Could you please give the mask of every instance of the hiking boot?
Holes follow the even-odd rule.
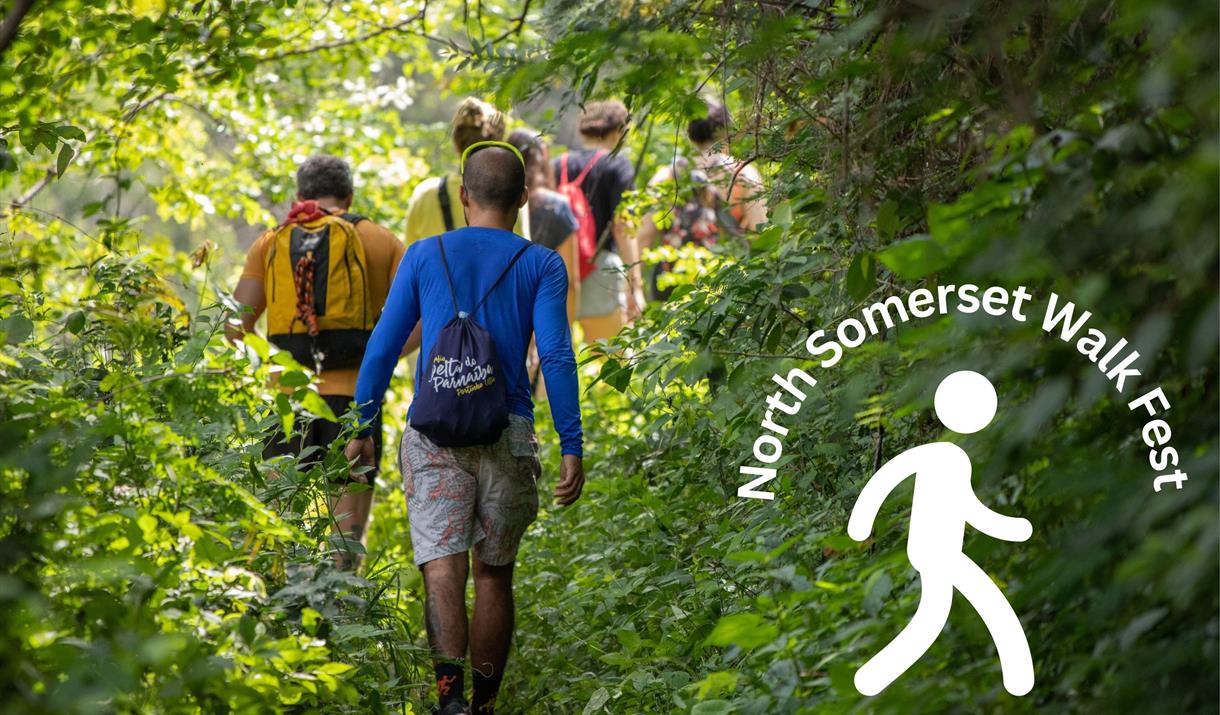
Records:
[[[451,701],[442,709],[438,709],[434,711],[435,715],[472,715],[468,702],[465,699],[460,698]]]

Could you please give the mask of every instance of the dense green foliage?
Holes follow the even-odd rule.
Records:
[[[530,7],[352,5],[204,2],[189,6],[85,1],[36,5],[1,59],[0,172],[0,395],[1,708],[6,712],[423,712],[429,697],[418,572],[412,565],[400,480],[389,456],[380,479],[367,563],[357,578],[331,568],[325,473],[343,468],[337,452],[313,473],[258,458],[260,431],[298,411],[328,417],[300,374],[295,394],[274,399],[265,382],[270,364],[298,368],[255,344],[236,352],[219,338],[240,238],[282,209],[295,157],[325,149],[354,157],[364,212],[399,227],[411,186],[448,160],[436,87],[486,91],[536,125],[553,127],[556,102],[612,93],[629,99],[637,123],[626,144],[643,180],[684,146],[681,127],[701,105],[697,88],[723,97],[735,115],[734,153],[764,170],[774,220],[758,235],[722,249],[584,368],[588,487],[576,508],[544,511],[526,539],[518,569],[518,632],[502,712],[1215,712],[1217,699],[1218,256],[1217,7],[1193,2],[956,3],[932,10],[901,3],[552,2]],[[934,648],[879,698],[862,700],[851,674],[906,624],[919,597],[919,581],[904,554],[910,487],[893,494],[868,544],[846,537],[846,514],[877,463],[946,434],[932,415],[931,394],[941,376],[966,366],[987,373],[1000,392],[1000,414],[989,428],[960,442],[974,458],[974,484],[985,504],[1034,522],[1034,539],[1015,545],[968,533],[966,551],[1000,583],[1026,627],[1039,683],[1025,699],[1005,694],[988,634],[962,598]],[[1027,287],[1034,296],[1027,323],[979,315],[917,319],[870,339],[825,370],[809,357],[804,340],[875,301],[923,287],[965,283]],[[798,365],[819,379],[785,439],[773,502],[737,499],[774,373]],[[1051,291],[1093,312],[1092,325],[1137,347],[1142,376],[1120,393],[1076,348],[1039,329]],[[1125,403],[1158,385],[1173,405],[1166,416],[1191,481],[1155,494],[1140,429],[1147,418]],[[559,453],[542,408],[538,423],[552,474]],[[401,431],[402,396],[394,397],[388,433]]]

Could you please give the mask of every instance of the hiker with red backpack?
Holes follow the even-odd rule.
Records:
[[[691,121],[687,128],[688,137],[696,151],[693,157],[677,157],[673,163],[660,168],[650,181],[650,187],[671,183],[676,187],[663,193],[667,200],[662,208],[644,217],[637,235],[641,250],[662,243],[676,247],[694,245],[709,248],[719,241],[755,230],[767,221],[767,211],[762,192],[761,176],[756,168],[736,160],[727,151],[729,116],[723,105],[709,100],[706,115]],[[652,300],[665,300],[673,288],[660,286],[662,275],[672,269],[671,263],[663,262],[652,267],[649,281]]]
[[[528,207],[532,242],[555,251],[561,256],[567,269],[569,282],[567,305],[569,320],[574,320],[579,306],[580,275],[579,225],[568,197],[555,191],[556,181],[547,143],[541,135],[534,131],[522,128],[514,130],[507,139],[521,154],[525,161],[527,187],[529,191]]]
[[[567,197],[577,219],[581,280],[580,303],[577,315],[586,339],[590,341],[614,336],[627,321],[638,317],[644,306],[639,254],[635,238],[617,214],[624,192],[633,186],[635,170],[631,162],[617,152],[627,129],[629,114],[624,104],[616,99],[588,103],[580,116],[578,127],[584,148],[566,153],[553,162],[559,192]]]
[[[537,480],[541,475],[526,359],[531,336],[535,337],[563,457],[559,482],[554,491],[556,503],[564,507],[578,500],[583,489],[582,436],[576,367],[566,315],[567,271],[556,252],[532,243],[511,231],[519,209],[527,203],[524,161],[512,144],[480,141],[467,148],[462,157],[459,199],[468,225],[410,245],[392,285],[385,311],[369,341],[356,390],[364,435],[374,424],[401,349],[417,322],[422,326],[421,360],[416,370],[416,390],[399,450],[414,556],[424,575],[426,629],[432,652],[441,715],[492,714],[508,655],[514,624],[512,577],[518,546],[539,508]],[[349,460],[367,465],[374,457],[374,442],[361,435],[346,447]],[[465,659],[469,650],[473,684],[472,702],[464,699]],[[473,615],[468,619],[464,594],[471,569],[475,588]]]
[[[358,368],[371,332],[381,313],[394,274],[405,250],[403,244],[386,229],[351,211],[354,195],[352,173],[345,160],[332,156],[314,156],[305,160],[297,170],[297,199],[283,223],[261,235],[251,247],[233,296],[245,308],[239,323],[226,326],[229,338],[235,341],[251,331],[266,310],[268,341],[291,353],[299,363],[316,371],[319,393],[336,416],[348,411],[356,388]],[[351,543],[363,543],[372,502],[375,471],[348,476],[329,502],[337,531]],[[318,448],[303,460],[301,467],[311,467],[340,435],[342,425],[322,419],[310,419],[288,439],[278,431],[266,441],[263,458],[299,454],[312,447]],[[358,556],[340,548],[335,556],[340,565],[353,569],[358,563]],[[373,426],[374,471],[380,460],[381,431],[379,422]]]

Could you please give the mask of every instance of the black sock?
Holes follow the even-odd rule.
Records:
[[[476,667],[472,671],[473,688],[472,711],[475,715],[494,715],[494,708],[503,673],[494,673],[489,676],[482,675]]]
[[[444,708],[450,701],[464,699],[464,664],[460,661],[435,662],[434,667],[439,703],[439,707]]]

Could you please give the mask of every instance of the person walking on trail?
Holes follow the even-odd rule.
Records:
[[[531,239],[534,243],[556,251],[563,259],[568,275],[567,312],[569,324],[575,319],[579,305],[580,278],[579,269],[578,222],[567,197],[555,191],[554,175],[547,145],[538,133],[525,129],[517,129],[510,134],[508,140],[521,154],[525,162],[527,188],[529,192],[528,206],[530,215]],[[527,358],[527,369],[536,400],[546,400],[545,383],[540,380],[537,350],[532,345]]]
[[[629,111],[618,99],[588,103],[580,116],[578,128],[584,148],[566,153],[553,162],[559,190],[569,196],[581,225],[579,235],[582,283],[577,317],[588,341],[614,336],[627,321],[637,318],[644,306],[639,254],[635,237],[617,214],[624,192],[633,186],[635,170],[631,162],[617,152],[627,129]],[[585,221],[586,207],[591,218]]]
[[[675,247],[690,245],[709,247],[729,236],[738,236],[756,229],[767,221],[767,208],[762,193],[761,175],[755,167],[738,161],[727,152],[729,116],[725,106],[715,102],[707,102],[707,115],[691,121],[687,128],[688,137],[696,152],[692,158],[678,156],[671,164],[660,167],[648,183],[654,187],[671,184],[674,189],[665,192],[663,208],[644,217],[637,233],[641,251],[661,243]],[[673,290],[659,286],[660,276],[673,269],[670,263],[661,263],[652,267],[649,283],[652,300],[665,300]]]
[[[460,177],[450,171],[440,175],[423,180],[414,189],[408,203],[405,238],[407,244],[467,225],[459,198]],[[470,146],[480,141],[503,141],[506,129],[506,116],[492,104],[469,96],[458,106],[451,123],[451,135],[456,159]],[[527,212],[522,211],[513,228],[520,236],[530,237]]]
[[[405,247],[390,231],[351,211],[354,198],[353,178],[347,162],[335,156],[313,156],[303,162],[297,170],[297,197],[284,224],[261,235],[251,247],[233,297],[245,308],[239,325],[229,325],[229,338],[235,341],[252,330],[264,311],[268,313],[267,330],[271,343],[291,352],[300,364],[317,369],[318,391],[335,415],[346,413],[355,393],[359,365],[367,339],[382,310],[394,274],[403,255]],[[363,543],[373,497],[372,485],[375,472],[349,476],[329,505],[339,533],[352,542]],[[324,450],[340,436],[340,423],[315,418],[288,440],[278,431],[265,444],[264,457],[295,455],[312,446]],[[382,441],[379,421],[372,426],[373,469],[380,461]],[[341,565],[355,567],[359,559],[342,552],[336,556]],[[306,458],[306,465],[318,462],[317,452]]]
[[[966,524],[994,538],[1021,543],[1033,535],[1030,521],[998,514],[981,503],[972,489],[970,457],[961,447],[945,441],[912,447],[882,466],[865,484],[849,518],[848,534],[857,541],[867,540],[882,502],[906,477],[914,475],[915,483],[907,551],[912,566],[919,572],[922,592],[918,608],[905,630],[856,672],[855,685],[863,695],[876,695],[909,668],[933,644],[947,621],[956,588],[980,614],[997,647],[1005,689],[1013,695],[1026,695],[1034,685],[1033,659],[1019,620],[1001,590],[979,566],[962,552]],[[986,428],[996,413],[997,398],[994,388],[983,374],[961,370],[946,377],[938,387],[934,400],[937,417],[952,431],[967,435]]]
[[[422,239],[467,225],[459,197],[460,177],[450,171],[424,180],[414,188],[408,204],[405,237],[408,246]],[[461,102],[453,116],[450,132],[456,159],[468,148],[479,141],[502,141],[506,130],[506,116],[492,104],[470,96]],[[525,238],[530,238],[528,211],[521,210],[512,229]],[[409,373],[414,375],[416,358],[413,348],[408,354]],[[412,344],[419,344],[418,326],[411,336]]]
[[[525,161],[526,183],[529,194],[528,208],[532,242],[558,252],[563,260],[568,274],[568,288],[567,309],[569,320],[574,319],[579,305],[580,278],[577,233],[579,225],[568,198],[554,190],[556,183],[548,146],[541,135],[528,129],[517,129],[510,134],[508,140],[521,154]]]
[[[375,328],[361,368],[356,394],[363,426],[374,423],[400,349],[417,321],[422,324],[422,359],[416,371],[417,390],[399,449],[415,561],[424,573],[426,631],[433,653],[440,714],[492,714],[508,654],[514,623],[512,577],[518,546],[539,507],[537,480],[541,473],[525,357],[532,333],[535,337],[563,457],[555,498],[560,507],[576,502],[583,490],[582,439],[576,368],[566,316],[567,273],[560,255],[510,232],[518,211],[527,201],[524,162],[511,145],[485,142],[469,146],[463,160],[460,200],[468,225],[410,245],[395,278],[383,317]],[[359,436],[346,447],[349,461],[367,463],[375,451],[370,439]],[[464,697],[464,660],[469,649],[474,693],[469,706]],[[468,621],[464,589],[472,567],[475,590],[473,617]]]

